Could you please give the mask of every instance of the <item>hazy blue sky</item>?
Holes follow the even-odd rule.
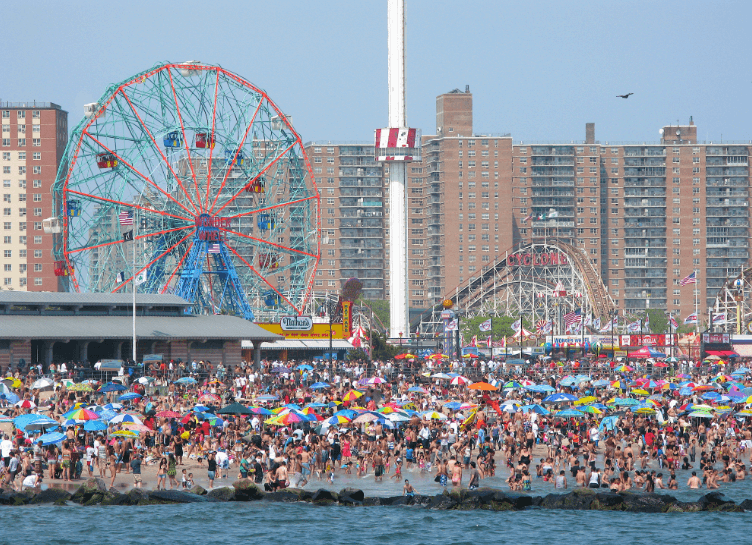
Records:
[[[407,0],[407,122],[431,135],[435,129],[435,95],[469,84],[474,96],[476,132],[511,132],[516,140],[583,140],[585,122],[596,122],[596,138],[602,141],[656,141],[660,126],[694,117],[700,139],[752,139],[751,76],[749,68],[751,1],[593,1]],[[107,86],[163,60],[217,63],[267,90],[273,100],[292,117],[303,139],[372,140],[373,129],[387,124],[386,2],[381,0],[269,1],[133,1],[117,2],[7,0],[2,6],[3,48],[0,97],[3,101],[40,100],[57,102],[70,112],[70,125],[74,127],[82,116],[82,104],[97,100]],[[614,96],[625,92],[635,92],[627,101]]]

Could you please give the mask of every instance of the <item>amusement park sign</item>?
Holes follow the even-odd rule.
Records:
[[[309,331],[313,325],[312,318],[305,316],[288,316],[286,317],[282,317],[280,321],[280,325],[283,331]]]
[[[675,335],[671,334],[634,334],[630,335],[620,335],[620,343],[621,347],[657,346],[671,346],[675,344]]]
[[[543,252],[541,253],[518,253],[512,254],[507,257],[507,264],[511,266],[536,266],[559,265],[568,265],[568,260],[565,254],[558,252]]]

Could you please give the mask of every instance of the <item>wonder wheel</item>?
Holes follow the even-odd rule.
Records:
[[[309,295],[320,256],[320,200],[300,137],[289,120],[263,90],[223,68],[192,61],[183,64],[163,63],[110,87],[96,103],[85,105],[85,116],[73,132],[54,187],[55,205],[59,216],[45,220],[45,230],[60,233],[55,248],[55,269],[69,291],[124,292],[135,283],[139,292],[177,294],[193,304],[194,312],[235,314],[250,319],[270,319],[281,313],[302,313]]]

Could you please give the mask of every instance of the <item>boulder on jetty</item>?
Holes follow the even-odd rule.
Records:
[[[338,502],[338,497],[335,492],[324,489],[319,489],[312,495],[311,502],[317,505],[329,505]]]
[[[90,478],[85,482],[73,494],[70,499],[72,501],[84,505],[93,505],[101,502],[108,490],[105,481],[100,478]]]
[[[61,488],[48,488],[33,495],[30,501],[31,504],[47,504],[49,503],[64,504],[72,497],[71,493]]]
[[[249,479],[242,479],[233,483],[233,487],[235,491],[233,501],[254,501],[262,499],[264,494],[254,482]]]
[[[364,493],[362,490],[351,488],[343,488],[338,494],[339,503],[343,504],[352,505],[361,505],[365,497]]]
[[[178,490],[160,490],[149,492],[148,498],[158,503],[203,503],[208,502],[211,496],[203,496]]]
[[[216,488],[208,492],[207,496],[197,496],[204,498],[213,498],[214,500],[222,502],[235,501],[236,489],[232,487],[222,487],[220,488]]]

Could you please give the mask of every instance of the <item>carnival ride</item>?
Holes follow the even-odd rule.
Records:
[[[563,241],[549,239],[545,242],[516,245],[494,263],[490,264],[446,296],[452,303],[453,311],[463,317],[488,316],[505,316],[524,317],[532,325],[550,322],[555,332],[564,333],[562,318],[565,314],[579,309],[583,316],[591,314],[605,325],[615,313],[616,307],[600,277],[587,256],[582,251]],[[423,332],[430,333],[443,332],[444,324],[442,314],[446,309],[440,304],[422,314],[415,325]]]
[[[97,102],[85,106],[85,117],[72,132],[53,190],[55,216],[44,221],[45,232],[58,233],[54,250],[56,275],[61,276],[65,288],[72,291],[116,292],[128,290],[133,280],[139,292],[174,293],[193,303],[193,313],[230,313],[257,320],[269,320],[281,314],[302,313],[309,298],[320,256],[320,198],[301,139],[288,119],[263,90],[219,66],[190,61],[182,64],[162,63],[108,88]]]

